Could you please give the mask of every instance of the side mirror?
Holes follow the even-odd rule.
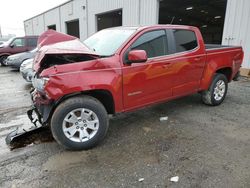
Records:
[[[13,44],[10,44],[10,47],[13,48],[15,47],[15,44],[11,43]]]
[[[148,58],[147,55],[146,51],[144,50],[133,50],[129,52],[128,57],[128,63],[142,63],[146,62]]]

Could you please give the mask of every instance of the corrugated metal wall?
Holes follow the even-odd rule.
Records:
[[[68,3],[60,7],[60,19],[61,29],[60,31],[64,33],[67,33],[66,24],[66,22],[76,20],[78,19],[79,21],[80,39],[84,39],[87,38],[87,24],[86,17],[87,19],[86,12],[86,8],[82,8],[85,7],[86,7],[86,0],[75,0],[73,1]]]
[[[157,24],[158,22],[158,10],[157,6],[158,4],[158,0],[104,0],[87,0],[88,8],[88,30],[89,34],[91,34],[95,33],[97,29],[96,20],[96,15],[99,14],[111,11],[113,10],[122,9],[123,13],[123,26],[129,26],[146,25]]]
[[[243,47],[245,54],[243,65],[243,67],[248,68],[250,68],[250,15],[250,0],[228,0],[227,9],[224,28],[223,41],[222,43],[225,45],[239,45],[243,46]]]
[[[140,2],[140,25],[149,25],[158,24],[159,10],[159,0],[139,0]]]
[[[48,25],[56,24],[57,31],[66,32],[66,26],[65,22],[76,19],[79,19],[80,27],[80,37],[82,41],[88,36],[96,32],[97,30],[97,24],[96,15],[107,12],[119,9],[122,9],[123,13],[123,26],[149,25],[158,23],[159,9],[159,0],[74,0],[62,5],[35,17],[24,22],[26,35],[38,35],[45,31]],[[243,67],[250,68],[250,39],[249,35],[250,31],[250,0],[228,0],[223,37],[223,45],[242,45],[245,51],[245,55]]]
[[[35,35],[42,33],[45,29],[44,19],[44,15],[40,15],[38,16],[33,19],[32,18],[33,31]]]
[[[86,5],[86,0],[73,0],[75,1],[70,1],[60,6],[50,10],[44,13],[34,17],[24,22],[25,30],[26,35],[39,35],[46,30],[48,26],[52,25],[56,25],[56,29],[57,31],[66,33],[66,22],[74,20],[79,19],[80,38],[84,40],[87,36],[87,21],[86,8],[82,8],[87,6]]]
[[[115,10],[122,9],[123,13],[123,26],[149,25],[158,23],[158,0],[74,0],[71,2],[69,2],[28,20],[24,22],[26,35],[39,35],[47,29],[47,26],[55,24],[58,31],[66,33],[66,26],[65,22],[77,19],[79,19],[80,25],[80,37],[82,41],[88,36],[96,32],[97,30],[97,24],[96,15]]]
[[[138,25],[139,23],[139,7],[138,0],[91,0],[87,0],[88,7],[88,34],[90,35],[96,32],[97,30],[97,24],[96,15],[99,14],[111,11],[113,10],[122,9],[123,18],[122,22],[124,26],[131,25]]]

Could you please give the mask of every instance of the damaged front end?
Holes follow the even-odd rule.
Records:
[[[25,126],[16,128],[17,129],[13,131],[7,135],[6,139],[5,139],[7,144],[10,145],[16,141],[16,139],[18,139],[22,137],[26,137],[27,135],[25,134],[30,134],[30,133],[39,129],[42,127],[43,127],[41,120],[41,117],[39,113],[38,113],[36,108],[35,107],[27,111],[27,114],[29,118],[33,124],[32,126],[26,127]]]
[[[35,75],[32,81],[33,87],[32,91],[30,92],[33,105],[31,109],[27,111],[28,117],[33,125],[24,125],[23,127],[19,127],[15,130],[8,134],[6,138],[6,143],[10,145],[21,138],[25,137],[30,134],[48,125],[50,117],[52,111],[55,106],[56,100],[50,98],[46,92],[45,89],[46,84],[49,82],[49,74],[46,76],[42,75],[44,71],[52,68],[54,72],[52,73],[54,74],[58,73],[56,67],[57,66],[79,62],[87,61],[95,59],[99,57],[98,55],[87,47],[76,38],[68,35],[49,30],[40,36],[38,42],[38,52],[34,60],[33,70],[35,71]],[[54,91],[58,88],[49,88]]]
[[[29,136],[29,135],[38,131],[42,128],[47,126],[48,124],[49,115],[51,111],[52,107],[52,103],[51,102],[47,100],[41,101],[42,97],[37,95],[39,95],[36,89],[32,89],[31,93],[31,97],[33,104],[32,108],[31,109],[27,111],[27,115],[30,120],[32,124],[26,125],[21,126],[23,127],[17,127],[15,130],[8,134],[5,140],[8,145],[11,145],[18,141],[21,137],[22,138]]]

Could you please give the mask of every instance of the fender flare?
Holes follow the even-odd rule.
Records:
[[[217,66],[212,64],[208,64],[205,69],[203,75],[200,85],[200,91],[202,91],[207,90],[210,86],[214,77],[214,76],[219,70],[228,68],[232,69],[232,67],[227,66],[217,67]],[[233,76],[230,76],[229,82],[231,81],[231,77]]]
[[[43,105],[43,107],[39,109],[40,113],[42,110],[42,115],[41,113],[42,119],[42,124],[48,124],[56,108],[64,101],[70,98],[78,96],[85,96],[83,95],[89,96],[87,95],[92,96],[98,100],[103,104],[107,111],[108,111],[105,104],[104,105],[103,101],[93,95],[91,95],[91,92],[96,92],[101,90],[89,90],[87,91],[76,92],[74,93],[68,94],[64,96],[63,96],[57,100],[47,105]],[[115,102],[113,96],[111,92],[107,90],[103,90],[110,93],[113,101],[112,107],[114,111],[110,114],[115,114],[115,106],[114,108]]]
[[[9,56],[13,54],[7,53],[2,53],[1,55],[0,53],[0,57],[5,56]]]

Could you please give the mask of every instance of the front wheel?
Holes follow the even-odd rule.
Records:
[[[203,103],[208,104],[206,105],[216,106],[220,105],[224,100],[226,96],[228,88],[228,81],[225,75],[217,73],[216,73],[212,82],[208,90],[202,92],[202,99]]]
[[[96,99],[87,95],[82,97],[77,97],[71,98],[65,101],[58,106],[55,111],[52,117],[51,122],[51,130],[54,137],[57,142],[67,149],[74,150],[80,150],[89,149],[97,145],[105,136],[107,132],[109,123],[108,122],[108,117],[107,112],[103,105]]]
[[[8,56],[4,55],[0,57],[0,63],[2,66],[6,66],[6,60]]]

